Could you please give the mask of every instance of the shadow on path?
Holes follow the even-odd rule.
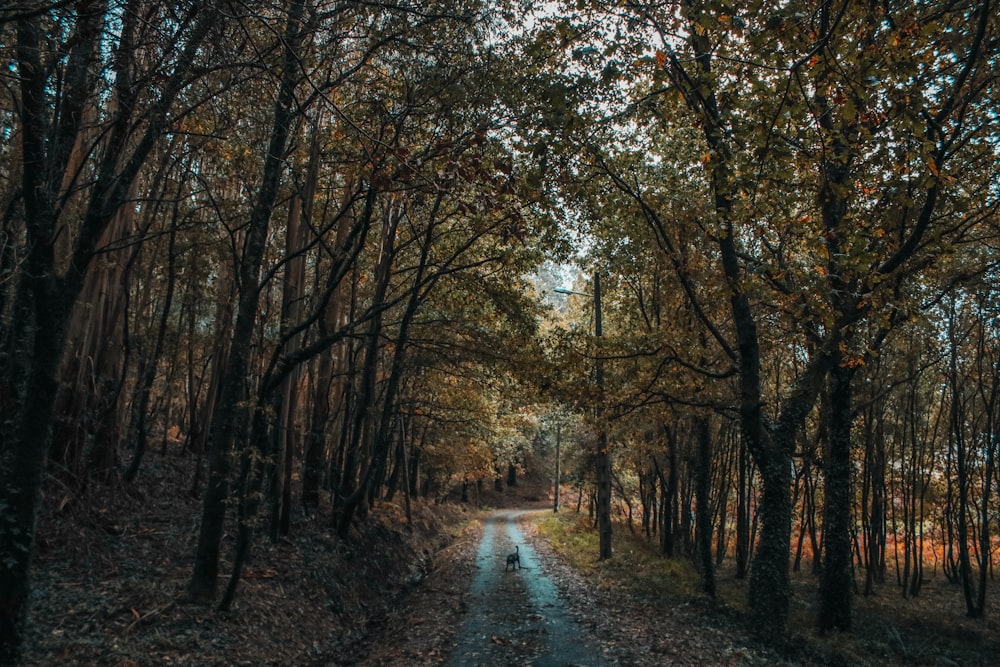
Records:
[[[607,664],[598,651],[585,643],[582,630],[569,614],[552,581],[546,576],[531,544],[526,541],[515,520],[523,511],[504,510],[492,513],[487,518],[477,554],[477,572],[468,597],[467,612],[458,634],[458,643],[448,663],[451,667],[499,666],[571,667],[598,667]],[[505,571],[506,556],[515,551],[515,546],[519,547],[522,570]]]

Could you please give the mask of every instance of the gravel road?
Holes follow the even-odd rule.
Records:
[[[585,634],[571,616],[555,585],[546,574],[543,565],[517,523],[517,518],[524,510],[505,510],[492,513],[487,517],[476,555],[477,570],[467,598],[467,611],[458,633],[458,643],[447,664],[451,667],[472,667],[476,666],[597,667],[608,664],[597,649],[586,642]],[[521,570],[506,568],[507,555],[515,552],[515,546],[519,549]]]

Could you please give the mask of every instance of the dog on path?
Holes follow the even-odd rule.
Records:
[[[510,568],[513,571],[515,564],[517,569],[521,569],[521,566],[519,554],[519,546],[515,546],[515,552],[508,555],[506,559],[505,572]]]

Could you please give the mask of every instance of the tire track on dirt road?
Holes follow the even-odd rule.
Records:
[[[584,641],[583,631],[570,614],[555,585],[543,570],[543,566],[517,524],[517,517],[525,512],[505,510],[492,513],[486,519],[476,558],[477,571],[468,595],[467,612],[458,634],[458,643],[448,663],[449,667],[494,667],[531,665],[535,667],[600,667],[608,664],[598,650]],[[522,570],[505,571],[506,556],[514,551],[519,546]]]

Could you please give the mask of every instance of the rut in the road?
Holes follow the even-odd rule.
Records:
[[[503,511],[491,514],[487,519],[477,555],[477,573],[470,590],[467,614],[458,634],[458,644],[448,664],[453,667],[533,665],[539,667],[563,667],[574,665],[593,667],[607,664],[596,650],[589,647],[578,624],[570,617],[553,583],[543,572],[541,563],[515,521],[520,512]],[[520,547],[521,570],[505,572],[506,557],[516,546]]]

